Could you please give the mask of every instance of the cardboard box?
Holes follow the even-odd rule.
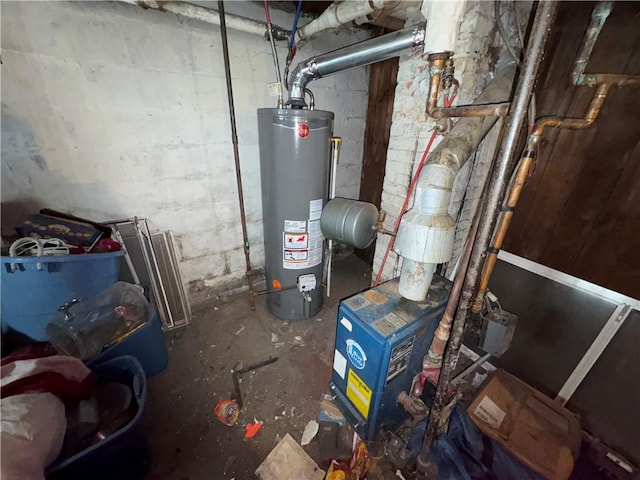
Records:
[[[484,434],[497,441],[519,460],[533,470],[548,479],[566,480],[570,475],[580,450],[581,440],[581,428],[576,416],[565,408],[510,374],[503,370],[496,370],[488,379],[469,408],[468,413],[472,420]]]

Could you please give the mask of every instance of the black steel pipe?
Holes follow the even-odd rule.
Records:
[[[430,412],[429,423],[421,451],[417,463],[418,472],[423,473],[433,472],[433,465],[429,462],[430,448],[437,435],[446,431],[446,422],[441,421],[454,368],[457,362],[473,294],[477,289],[480,272],[498,215],[498,207],[507,185],[509,174],[518,146],[518,140],[527,115],[527,110],[534,88],[547,40],[556,15],[558,4],[554,1],[543,1],[538,4],[532,28],[530,39],[516,87],[511,109],[503,127],[502,139],[491,175],[481,215],[482,222],[479,226],[457,311],[454,319],[452,332],[446,350],[433,405]]]
[[[252,275],[253,275],[250,257],[250,247],[248,235],[242,181],[240,160],[237,131],[231,74],[224,4],[223,0],[218,0],[218,11],[220,18],[220,25],[224,63],[228,103],[235,167],[236,180],[238,193],[238,198],[241,220],[241,224],[243,239],[243,247],[245,258],[246,270],[246,274],[249,290],[249,299],[251,310],[255,309],[255,299]]]

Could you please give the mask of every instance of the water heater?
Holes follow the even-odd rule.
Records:
[[[261,176],[266,280],[268,289],[272,291],[267,296],[268,309],[273,315],[288,320],[298,320],[312,317],[322,309],[323,296],[322,287],[325,254],[323,237],[320,227],[320,219],[323,207],[327,204],[330,167],[330,140],[333,134],[333,112],[314,110],[265,108],[258,110],[258,124]]]

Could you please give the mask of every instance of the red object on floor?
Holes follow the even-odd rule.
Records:
[[[214,409],[214,413],[219,421],[229,426],[235,425],[239,415],[239,407],[236,401],[228,399],[222,399],[217,404]]]
[[[245,437],[246,439],[250,439],[254,437],[260,430],[263,426],[263,421],[260,421],[256,422],[250,423],[245,426]]]

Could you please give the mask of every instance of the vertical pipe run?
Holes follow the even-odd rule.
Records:
[[[273,27],[271,23],[270,13],[269,11],[268,0],[264,0],[264,7],[265,11],[267,32],[272,54],[276,76],[278,92],[277,108],[284,108],[283,91],[283,87],[278,57],[273,34]]]
[[[240,160],[233,94],[230,65],[227,34],[225,17],[224,2],[221,0],[218,1],[218,9],[220,17],[220,25],[225,73],[231,132],[235,165],[235,170],[242,230],[243,238],[243,248],[245,257],[246,273],[249,290],[250,307],[253,311],[255,308],[255,299],[250,256],[250,248],[248,236],[245,210]]]
[[[489,281],[496,263],[499,251],[502,247],[504,240],[529,172],[535,158],[537,146],[543,133],[546,128],[559,128],[577,130],[588,128],[595,122],[601,110],[608,93],[613,85],[609,83],[603,83],[598,85],[584,118],[568,118],[549,116],[540,118],[534,125],[519,163],[513,185],[511,185],[505,202],[501,209],[499,221],[483,267],[480,283],[472,308],[473,313],[478,314],[482,309],[486,292],[488,288]],[[629,77],[623,85],[640,86],[640,82],[634,81],[634,77]]]
[[[331,137],[331,160],[330,183],[329,200],[332,200],[335,196],[337,172],[337,168],[339,161],[340,150],[342,141],[340,137]],[[327,297],[330,297],[331,289],[332,258],[333,240],[329,238],[328,243],[327,274],[327,282],[326,291]]]
[[[533,92],[545,46],[557,12],[557,1],[542,1],[538,5],[531,32],[531,37],[514,94],[512,107],[504,125],[504,136],[497,154],[481,215],[482,222],[479,227],[465,279],[458,308],[453,323],[452,333],[447,346],[433,405],[430,412],[429,423],[422,448],[417,461],[418,471],[424,473],[433,472],[433,466],[429,461],[431,445],[437,436],[447,430],[446,421],[442,421],[441,417],[446,406],[447,395],[454,368],[457,362],[473,293],[476,289],[480,270],[484,256],[490,241],[498,212],[497,208],[505,190],[512,159],[518,146],[518,139],[527,115],[527,109]]]
[[[584,85],[585,77],[584,72],[598,37],[605,23],[613,8],[612,2],[605,1],[598,4],[593,10],[590,23],[586,32],[584,41],[581,49],[574,63],[574,67],[571,75],[574,86]]]

